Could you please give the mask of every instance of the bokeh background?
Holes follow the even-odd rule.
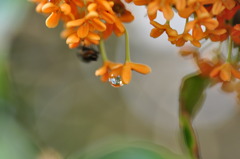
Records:
[[[137,7],[130,4],[128,8],[134,12],[135,22],[126,25],[129,31],[131,48],[132,61],[147,64],[152,67],[152,73],[145,76],[134,73],[130,84],[117,89],[112,87],[107,83],[102,83],[94,74],[95,70],[102,66],[101,58],[96,62],[84,63],[76,57],[77,50],[69,50],[64,39],[60,38],[61,25],[54,29],[48,29],[45,25],[46,17],[35,12],[35,5],[23,0],[13,0],[9,1],[1,0],[0,13],[0,49],[3,57],[7,55],[9,64],[9,77],[14,104],[1,103],[0,130],[0,159],[32,159],[36,152],[40,159],[51,159],[70,158],[89,151],[98,149],[110,144],[142,141],[157,144],[165,147],[177,154],[183,154],[184,152],[178,124],[178,97],[181,80],[185,75],[195,71],[196,67],[191,59],[184,59],[178,55],[178,48],[171,46],[164,36],[155,40],[149,37],[151,26],[148,21],[144,7]],[[219,90],[221,86],[217,85],[207,91],[207,98],[202,109],[194,121],[194,126],[198,135],[203,159],[233,159],[240,158],[240,115],[239,106],[235,99],[235,94],[225,94]],[[111,60],[123,62],[124,58],[124,37],[118,38],[112,36],[106,43],[107,52]],[[181,27],[181,20],[176,17],[174,25]]]

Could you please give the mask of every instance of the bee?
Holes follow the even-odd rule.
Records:
[[[240,10],[238,10],[235,14],[233,18],[233,25],[240,24]],[[240,1],[240,0],[239,0],[239,1]]]
[[[95,50],[93,46],[86,47],[88,46],[80,46],[78,49],[77,53],[77,57],[79,57],[83,62],[87,62],[88,63],[92,61],[97,61],[99,53],[96,49]]]

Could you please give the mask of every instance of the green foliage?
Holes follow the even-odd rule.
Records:
[[[1,59],[0,62],[0,99],[6,101],[10,101],[11,96],[10,87],[10,82],[8,74],[8,69],[6,65],[6,62],[3,62]]]
[[[197,138],[193,129],[192,124],[192,120],[198,112],[203,104],[203,102],[205,98],[205,91],[210,82],[210,78],[204,77],[198,74],[191,74],[185,77],[184,76],[182,83],[180,91],[179,100],[180,107],[179,110],[179,119],[181,131],[183,136],[184,142],[188,150],[190,156],[194,159],[199,159],[200,157]]]
[[[130,148],[125,148],[118,151],[112,152],[105,155],[99,158],[100,159],[164,159],[164,157],[156,152],[149,150],[141,148],[129,147]]]
[[[156,144],[139,142],[134,142],[136,143],[124,143],[126,144],[117,143],[113,145],[106,147],[102,147],[100,151],[98,150],[97,150],[80,155],[76,155],[76,157],[72,157],[68,159],[189,159],[188,157],[175,154],[169,150]]]
[[[183,126],[182,130],[183,132],[184,140],[188,148],[189,147],[193,147],[194,143],[194,139],[192,133],[191,135],[192,131],[191,133],[191,126],[190,128],[188,123],[184,123],[182,124]]]
[[[198,74],[192,74],[187,76],[183,79],[183,80],[180,91],[180,95],[179,99],[180,105],[180,112],[188,114],[190,117],[194,117],[195,113],[197,113],[197,112],[202,104],[203,101],[205,96],[205,90],[208,85],[210,81],[209,78],[204,77]]]
[[[5,159],[33,159],[37,158],[39,151],[38,147],[36,145],[28,134],[20,125],[9,112],[5,111],[1,108],[0,115],[0,158]]]

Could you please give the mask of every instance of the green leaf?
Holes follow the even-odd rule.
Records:
[[[101,147],[100,149],[96,149],[92,150],[91,151],[84,154],[79,155],[75,155],[75,157],[71,157],[68,159],[189,159],[189,157],[176,154],[175,154],[169,150],[161,146],[151,143],[144,142],[140,142],[128,143],[130,142],[122,143],[118,142],[113,145],[105,146]]]
[[[206,77],[204,77],[198,74],[192,74],[183,78],[182,85],[181,85],[179,101],[180,103],[180,113],[183,113],[189,115],[190,118],[193,118],[197,112],[200,108],[203,103],[205,96],[205,90],[207,87],[210,81],[210,79]]]
[[[35,143],[31,136],[29,136],[28,132],[20,125],[12,115],[2,109],[0,112],[0,158],[3,159],[36,159],[40,151],[38,147]]]
[[[205,91],[210,82],[210,79],[199,74],[194,73],[184,77],[182,83],[180,91],[179,100],[180,107],[179,110],[180,111],[179,116],[179,120],[181,131],[183,136],[184,142],[190,155],[192,159],[199,159],[200,157],[198,145],[198,141],[193,128],[192,125],[192,120],[200,109],[202,105],[205,98]]]

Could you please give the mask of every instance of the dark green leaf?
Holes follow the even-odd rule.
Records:
[[[189,75],[187,76],[183,79],[180,91],[180,95],[179,99],[180,105],[180,113],[184,113],[188,114],[192,119],[199,109],[202,104],[203,100],[205,96],[205,90],[208,85],[210,81],[209,78],[201,76],[202,75],[196,74],[191,74],[189,77]]]

